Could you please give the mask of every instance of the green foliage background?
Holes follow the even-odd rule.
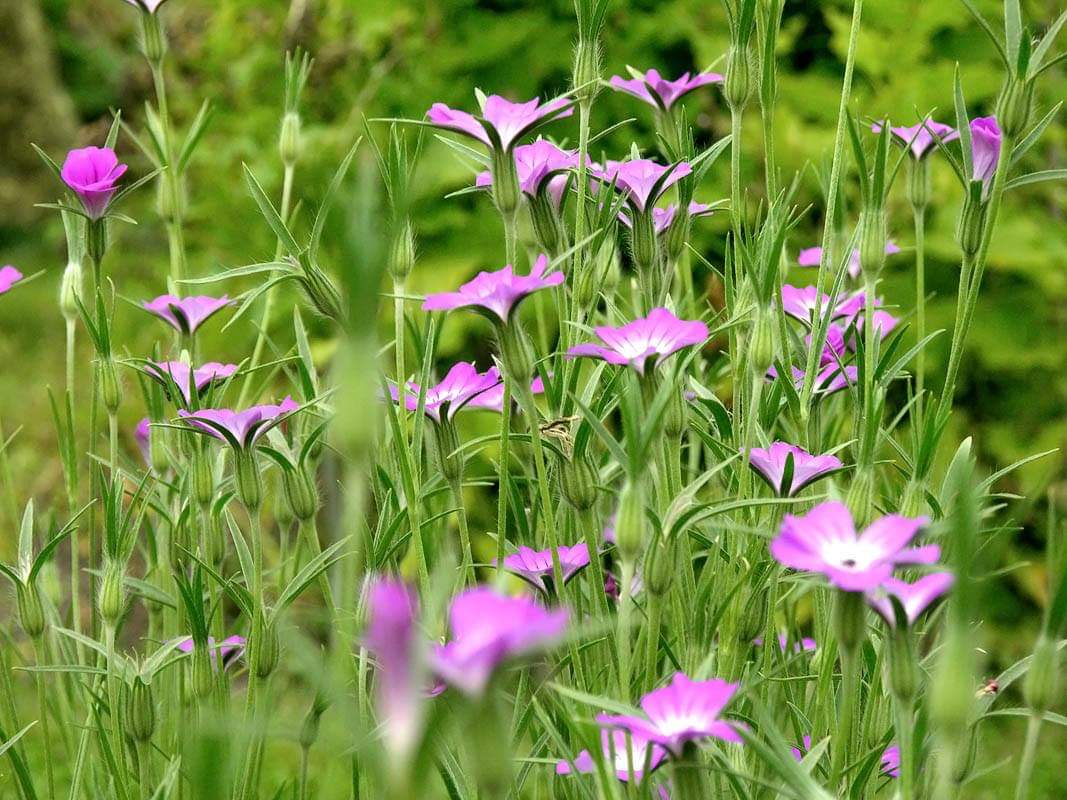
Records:
[[[196,276],[270,257],[275,243],[244,189],[239,166],[245,161],[274,192],[282,177],[276,150],[284,50],[300,43],[317,58],[304,107],[306,149],[298,170],[297,197],[314,205],[342,153],[364,129],[363,117],[420,117],[433,100],[470,108],[475,87],[520,99],[563,91],[569,78],[573,31],[572,0],[169,0],[163,11],[172,40],[168,70],[178,124],[188,123],[205,97],[217,110],[191,171],[187,237],[191,270]],[[29,139],[46,145],[58,159],[66,148],[101,142],[112,107],[137,126],[152,85],[137,48],[136,12],[121,0],[34,0],[28,13],[20,0],[0,0],[0,19],[28,17],[0,36],[23,37],[22,48],[5,43],[7,83],[0,104],[5,183],[0,192],[0,256],[41,278],[0,301],[0,412],[7,431],[22,426],[14,453],[19,495],[44,494],[60,483],[43,386],[62,384],[62,322],[54,300],[65,256],[57,221],[31,211],[32,203],[54,199],[58,190],[27,155]],[[1067,427],[1067,203],[1067,186],[1047,182],[1010,194],[998,227],[964,370],[954,436],[971,435],[988,469],[1064,444]],[[980,31],[956,0],[867,0],[860,38],[853,110],[866,117],[910,123],[934,109],[934,117],[951,122],[952,69],[958,61],[973,115],[990,113],[1001,80],[998,64]],[[801,201],[813,205],[792,248],[814,244],[821,205],[813,169],[830,150],[851,4],[843,0],[786,0],[775,149],[785,175],[803,171]],[[472,181],[472,169],[428,136],[421,163],[416,221],[420,255],[413,290],[441,289],[503,261],[501,232],[484,196],[444,197]],[[715,64],[728,42],[721,5],[711,0],[614,0],[605,37],[605,76],[654,66],[669,76]],[[1041,534],[1027,524],[1003,553],[1003,563],[1015,565],[1002,592],[992,595],[991,671],[1029,650],[1043,586],[1040,567],[1027,565],[1041,545]],[[126,210],[142,224],[119,231],[108,269],[123,297],[136,301],[165,291],[167,244],[148,191]],[[934,201],[928,225],[930,328],[951,327],[958,266],[953,230],[961,192],[945,164],[934,165]],[[632,116],[633,122],[597,144],[617,158],[633,139],[648,149],[654,145],[648,110],[628,97],[608,92],[597,101],[595,128]],[[888,262],[885,295],[905,311],[913,306],[911,213],[899,192],[891,209],[891,235],[906,251]],[[1063,483],[1063,454],[1057,453],[1020,471],[1004,487],[1040,503],[1047,489]],[[729,119],[713,88],[693,94],[686,104],[702,140],[713,140],[728,131]],[[117,338],[140,356],[163,330],[134,307],[120,303]],[[250,318],[222,334],[216,325],[206,351],[213,359],[239,361],[255,332]],[[442,341],[444,357],[485,350],[480,331],[453,314]],[[1033,168],[1063,168],[1067,134],[1061,118],[1027,160]],[[755,202],[761,187],[761,129],[755,109],[745,123],[745,167]],[[696,243],[714,262],[722,247],[723,220],[697,223]],[[1044,83],[1036,114],[1067,94],[1067,79],[1061,66]],[[725,165],[715,168],[697,197],[713,201],[728,193]],[[1028,18],[1047,24],[1062,8],[1057,0],[1024,2]],[[1034,796],[1051,796],[1059,778],[1052,762],[1041,777]],[[119,148],[137,176],[148,166],[126,141]],[[127,428],[137,420],[134,385],[128,381]],[[948,336],[933,344],[933,367],[943,359]],[[1001,13],[997,0],[976,2],[990,18]],[[1055,733],[1049,732],[1044,757],[1054,763]],[[1017,504],[1020,522],[1037,517],[1026,504]],[[327,238],[345,236],[343,214]],[[559,124],[551,133],[574,138],[573,128]],[[366,147],[360,169],[374,169]],[[331,342],[320,338],[321,355],[328,358]],[[1001,796],[992,778],[986,796]]]

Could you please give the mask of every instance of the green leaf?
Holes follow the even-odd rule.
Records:
[[[319,247],[322,234],[328,214],[331,209],[352,161],[363,138],[359,137],[348,151],[335,173],[322,200],[312,227],[309,249],[312,259],[316,257]]]
[[[1036,172],[1016,177],[1006,182],[1005,186],[1005,190],[1016,188],[1021,186],[1050,181],[1055,181],[1067,179],[1067,169],[1062,168],[1060,169],[1053,169]]]
[[[178,157],[176,168],[179,175],[184,173],[189,161],[204,133],[208,124],[214,115],[214,107],[210,100],[204,100],[186,135],[183,145]]]
[[[298,244],[249,167],[246,163],[243,167],[245,179],[249,192],[259,208],[262,215],[275,234],[284,249],[292,256],[298,256],[303,250]]]

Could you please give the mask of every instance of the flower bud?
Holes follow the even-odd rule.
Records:
[[[435,435],[436,455],[443,476],[447,481],[452,482],[459,480],[462,476],[463,460],[462,455],[455,452],[459,447],[458,435],[453,421],[443,417],[439,423],[433,426]]]
[[[875,279],[880,275],[885,263],[886,255],[887,227],[884,207],[866,209],[861,213],[859,227],[859,243],[860,263],[863,274],[869,281]]]
[[[959,632],[952,630],[939,658],[939,666],[929,691],[930,715],[931,722],[946,737],[958,740],[969,728],[974,702],[974,694],[971,671],[971,642]]]
[[[59,296],[59,306],[62,315],[67,322],[75,321],[79,317],[78,301],[82,297],[83,285],[83,272],[81,263],[72,261],[67,264],[61,280]]]
[[[190,468],[192,480],[193,496],[197,503],[203,508],[209,507],[214,497],[214,478],[208,455],[198,442],[190,457]]]
[[[308,298],[315,310],[327,318],[339,323],[345,322],[344,304],[340,294],[333,282],[321,269],[314,265],[307,265],[304,271],[302,285]]]
[[[240,450],[235,453],[235,475],[238,495],[249,512],[255,512],[259,508],[262,498],[262,484],[257,461],[253,451]]]
[[[773,362],[775,354],[775,329],[772,319],[772,315],[768,313],[759,313],[753,324],[749,349],[749,362],[751,370],[758,379],[762,380]]]
[[[750,97],[752,88],[750,56],[747,48],[742,48],[735,46],[729,51],[724,87],[724,96],[731,110],[741,110],[746,106]]]
[[[162,22],[159,15],[144,10],[141,14],[141,39],[142,51],[146,59],[152,64],[158,66],[162,61],[167,51],[167,38],[162,29]]]
[[[1058,685],[1058,668],[1059,656],[1056,641],[1042,633],[1036,645],[1023,687],[1025,700],[1031,711],[1041,714],[1049,710],[1056,700]]]
[[[908,198],[913,210],[923,210],[928,204],[931,184],[930,173],[927,158],[909,159],[908,178]]]
[[[1022,134],[1028,126],[1030,121],[1034,88],[1034,82],[1018,77],[1008,77],[998,97],[995,116],[1002,133],[1007,137],[1014,138]]]
[[[746,646],[764,633],[767,625],[767,609],[769,597],[766,588],[749,592],[746,602],[741,610],[740,617],[738,622],[737,637],[739,642]]]
[[[212,514],[206,516],[205,523],[202,529],[202,540],[201,544],[205,557],[211,565],[220,565],[225,557],[226,553],[226,541],[222,523],[221,516]]]
[[[856,471],[853,482],[846,497],[846,504],[857,526],[870,524],[872,514],[874,486],[874,478],[870,468],[861,468]]]
[[[498,337],[500,356],[505,372],[513,385],[528,386],[533,378],[533,359],[527,336],[517,319],[513,319],[510,323],[501,327]]]
[[[899,504],[899,512],[902,516],[912,518],[922,516],[926,511],[926,507],[923,501],[923,492],[921,484],[917,481],[911,479],[906,485]]]
[[[321,717],[323,712],[323,709],[317,700],[309,709],[304,719],[299,736],[299,741],[300,745],[303,750],[309,750],[314,744],[318,737]]]
[[[109,561],[105,566],[103,574],[98,591],[98,608],[101,618],[110,625],[115,625],[121,617],[125,607],[124,567],[116,561]]]
[[[973,182],[964,199],[957,225],[956,234],[957,242],[961,250],[966,257],[973,258],[979,250],[983,239],[987,214],[987,205],[981,198],[981,182]]]
[[[615,523],[616,545],[621,558],[625,561],[636,561],[644,548],[646,521],[644,506],[644,493],[641,483],[627,479],[620,494],[619,505]]]
[[[390,273],[396,281],[402,281],[409,275],[414,266],[416,249],[414,231],[409,220],[405,220],[397,229],[393,237],[390,249],[388,265]]]
[[[832,629],[838,644],[840,651],[847,653],[855,653],[858,649],[863,640],[865,629],[865,606],[862,593],[856,592],[837,591],[835,595],[832,616]]]
[[[165,438],[168,432],[164,429],[150,426],[148,434],[149,440],[149,455],[152,468],[157,474],[162,474],[169,468],[170,464],[165,444]]]
[[[201,700],[210,696],[214,688],[215,679],[210,650],[206,642],[204,643],[195,643],[192,655],[192,687],[194,696]]]
[[[37,585],[32,580],[29,584],[16,583],[16,594],[19,622],[25,634],[32,639],[36,639],[44,632],[46,625],[46,620],[40,595]]]
[[[290,168],[294,166],[300,157],[302,144],[300,115],[295,111],[288,111],[283,115],[279,136],[279,155],[283,165]]]
[[[162,220],[166,223],[171,223],[184,214],[184,199],[180,188],[176,190],[170,182],[164,181],[158,181],[156,198],[157,212]]]
[[[97,266],[102,263],[109,244],[109,236],[106,218],[90,219],[85,226],[85,251]]]
[[[534,233],[539,249],[551,257],[557,256],[566,250],[568,244],[567,237],[559,211],[551,197],[547,192],[543,191],[528,199]]]
[[[687,210],[679,208],[663,236],[666,255],[669,264],[675,264],[684,252],[690,237],[691,227],[691,217]]]
[[[633,212],[634,218],[630,233],[631,254],[635,265],[639,274],[646,278],[652,273],[658,263],[659,245],[655,232],[651,209],[639,213]]]
[[[282,471],[282,478],[283,490],[289,510],[294,518],[300,521],[307,521],[315,517],[319,507],[319,498],[313,475],[309,471],[305,465],[300,465],[295,468]]]
[[[598,43],[594,41],[579,40],[575,50],[575,56],[572,74],[572,83],[576,99],[581,103],[587,103],[593,100],[599,89],[600,61],[600,51]]]
[[[100,360],[100,386],[102,403],[110,416],[118,412],[122,399],[121,385],[117,373],[115,363],[110,357]]]
[[[563,460],[560,471],[560,484],[563,497],[572,507],[579,511],[585,511],[593,507],[597,498],[597,491],[598,473],[589,457],[581,456]]]
[[[130,736],[137,742],[147,742],[151,740],[156,728],[156,707],[151,685],[144,682],[140,676],[136,676],[127,696],[126,711],[126,729]]]
[[[916,696],[919,680],[917,655],[915,651],[914,641],[909,629],[898,625],[889,632],[885,679],[890,693],[900,701],[909,702]]]
[[[267,679],[277,666],[280,656],[280,644],[275,625],[271,622],[263,621],[261,640],[259,644],[257,662],[255,666],[257,676],[262,679]]]
[[[673,583],[676,570],[673,548],[669,542],[660,537],[660,541],[650,546],[647,551],[644,572],[644,581],[647,591],[654,597],[662,597],[668,593]]]
[[[511,218],[515,214],[519,204],[519,183],[514,155],[510,149],[500,150],[494,148],[491,155],[492,188],[491,188],[493,200],[502,217]]]

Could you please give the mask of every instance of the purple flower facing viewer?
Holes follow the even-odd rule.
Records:
[[[936,148],[939,139],[943,144],[959,138],[959,134],[952,126],[931,120],[927,120],[911,126],[892,126],[889,133],[901,146],[908,147],[913,157],[917,160],[921,160]],[[873,123],[872,130],[876,133],[880,133],[882,129],[881,123]]]
[[[819,267],[822,256],[822,247],[816,246],[803,249],[798,253],[797,263],[800,267]],[[858,280],[862,272],[859,249],[852,249],[847,267],[848,275],[854,280]],[[886,255],[892,255],[900,253],[902,249],[894,242],[888,239],[885,250]]]
[[[191,335],[205,322],[216,313],[233,302],[225,294],[220,298],[200,296],[179,297],[167,294],[143,303],[144,309],[162,319],[184,335]]]
[[[301,407],[288,395],[280,404],[270,404],[254,406],[241,411],[218,408],[201,409],[191,412],[182,409],[178,411],[179,416],[193,428],[223,441],[238,450],[246,450],[254,446],[258,439],[268,431],[282,422],[287,415]]]
[[[636,212],[641,213],[651,209],[668,188],[691,173],[691,166],[685,162],[665,166],[649,159],[635,159],[627,161],[607,161],[604,169],[594,166],[590,173],[605,184],[614,183],[616,190],[623,194]]]
[[[615,90],[627,93],[663,111],[669,110],[675,102],[694,90],[705,85],[722,83],[724,78],[721,74],[709,72],[692,75],[688,72],[674,80],[668,80],[662,77],[656,69],[649,69],[645,74],[629,80],[619,76],[613,76],[608,83]]]
[[[504,568],[546,593],[550,590],[548,583],[553,577],[553,561],[551,549],[537,551],[525,546],[520,546],[517,552],[506,556],[504,560]],[[563,580],[566,584],[576,575],[590,564],[590,557],[587,545],[583,542],[572,546],[558,546],[557,551]]]
[[[971,179],[975,181],[981,181],[983,185],[983,198],[988,196],[993,178],[998,167],[1001,151],[1002,134],[995,116],[974,118],[970,124],[972,144],[972,161],[973,173]]]
[[[224,669],[234,662],[246,651],[246,638],[239,635],[232,635],[217,643],[214,638],[209,636],[207,643],[212,664],[217,667],[220,659]],[[185,653],[192,653],[195,647],[193,637],[184,637],[177,646],[178,650]]]
[[[598,326],[594,330],[603,345],[590,343],[574,346],[567,353],[568,358],[583,357],[599,358],[613,364],[630,366],[645,375],[648,358],[657,356],[653,366],[657,366],[670,355],[684,348],[701,344],[709,337],[708,327],[702,322],[681,320],[666,308],[655,308],[648,315],[616,328],[608,326]]]
[[[236,364],[224,364],[216,362],[208,362],[193,370],[188,363],[180,361],[171,361],[167,362],[147,362],[144,366],[145,373],[169,389],[172,383],[177,386],[185,403],[191,402],[191,385],[195,383],[198,394],[214,382],[223,381],[235,374],[238,368]]]
[[[72,150],[68,153],[61,170],[61,179],[79,198],[88,217],[93,220],[98,220],[103,216],[117,188],[118,179],[127,171],[127,165],[120,163],[114,151],[109,148],[90,147]]]
[[[908,518],[897,515],[889,515],[876,520],[862,533],[857,533],[849,509],[841,502],[831,501],[819,504],[803,516],[785,515],[778,535],[770,544],[771,555],[784,566],[799,570],[822,573],[835,588],[850,592],[863,592],[874,589],[891,576],[895,568],[902,565],[935,563],[941,553],[937,544],[911,548],[910,542],[929,521],[926,517]]]
[[[831,307],[831,297],[824,293],[820,297],[816,286],[797,287],[787,284],[782,287],[781,294],[784,312],[810,326],[816,312],[823,316],[829,308],[832,320],[853,316],[863,309],[866,295],[861,291],[838,299]]]
[[[813,455],[799,447],[785,442],[773,442],[768,448],[751,448],[749,455],[749,464],[768,484],[779,496],[788,497],[793,496],[815,481],[842,468],[844,464],[834,455]]]
[[[5,265],[0,270],[0,294],[10,291],[12,287],[24,277],[21,271],[11,265]]]
[[[601,730],[601,743],[604,760],[613,766],[616,776],[620,781],[629,782],[632,777],[635,782],[640,783],[646,773],[654,771],[666,758],[667,754],[663,747],[638,734],[630,734],[624,730]],[[557,762],[556,773],[560,775],[568,775],[575,771],[582,774],[596,773],[596,765],[592,756],[588,750],[583,750],[573,759],[573,771],[571,762],[561,760]]]
[[[866,592],[867,604],[882,617],[891,627],[895,627],[896,620],[891,597],[897,598],[905,612],[910,627],[923,613],[950,590],[954,582],[954,575],[945,571],[923,576],[913,583],[893,578],[887,578],[877,587]]]
[[[560,205],[568,180],[567,171],[580,163],[576,152],[562,149],[551,142],[540,138],[530,144],[517,146],[513,151],[520,190],[529,197],[535,197],[543,190],[549,195],[556,206]],[[476,178],[476,185],[480,187],[492,187],[494,177],[489,169],[479,173]]]
[[[598,715],[597,720],[603,727],[627,729],[632,735],[660,745],[674,755],[680,755],[686,743],[710,737],[737,743],[742,741],[733,723],[719,719],[719,715],[731,700],[739,685],[718,679],[695,682],[683,673],[677,672],[669,685],[646,694],[639,704],[646,717],[627,715]]]
[[[479,118],[467,112],[452,109],[442,103],[434,103],[426,114],[432,125],[464,134],[481,142],[492,150],[498,149],[508,150],[521,138],[543,124],[572,114],[573,101],[565,97],[560,97],[542,104],[538,98],[522,103],[514,103],[496,95],[490,95],[485,100]]]
[[[495,669],[506,660],[527,655],[550,646],[557,642],[565,632],[569,615],[566,609],[547,610],[528,598],[505,596],[487,588],[477,587],[464,592],[451,601],[449,622],[452,638],[447,644],[435,646],[430,662],[437,676],[467,695],[480,696],[484,691]]]
[[[472,280],[462,285],[458,291],[427,295],[422,306],[423,311],[437,311],[471,308],[506,324],[514,310],[524,298],[536,291],[560,285],[564,280],[563,274],[557,271],[544,274],[548,266],[548,257],[543,254],[537,258],[528,276],[516,275],[510,264],[495,272],[482,272]]]
[[[424,403],[425,413],[436,422],[441,422],[442,418],[451,420],[459,410],[476,399],[482,394],[501,385],[500,373],[496,367],[489,368],[484,374],[479,372],[473,363],[460,362],[453,365],[442,381],[436,385],[426,389]],[[404,403],[407,411],[417,411],[420,389],[419,385],[410,381],[404,393]],[[396,386],[390,386],[390,393],[395,403],[399,401],[401,392]]]

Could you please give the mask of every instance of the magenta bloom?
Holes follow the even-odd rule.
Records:
[[[551,549],[537,551],[525,546],[520,546],[517,552],[504,557],[504,566],[508,571],[514,573],[547,594],[550,586],[545,582],[553,578],[553,562]],[[583,542],[572,546],[558,546],[557,551],[564,583],[568,582],[591,562],[587,545]]]
[[[928,608],[949,591],[954,582],[954,575],[945,571],[923,576],[913,583],[893,578],[887,578],[876,588],[867,592],[866,597],[868,605],[881,616],[891,627],[895,627],[896,621],[891,597],[896,597],[903,607],[909,624],[913,624]]]
[[[858,379],[858,367],[853,365],[840,366],[827,349],[821,356],[821,366],[815,378],[814,393],[818,395],[825,396],[839,392],[851,385],[855,385]],[[799,391],[803,388],[806,372],[795,365],[792,369],[794,387]],[[778,375],[777,368],[773,366],[768,369],[767,376],[769,380],[777,379]]]
[[[807,286],[800,288],[787,284],[782,287],[782,302],[785,313],[810,326],[816,312],[822,317],[829,308],[832,319],[853,316],[864,308],[865,294],[860,292],[841,298],[831,307],[831,297],[825,293],[819,298],[816,286]]]
[[[711,84],[722,83],[725,78],[719,73],[699,73],[692,76],[688,71],[674,81],[664,79],[656,69],[650,69],[643,76],[629,80],[614,75],[608,83],[613,89],[633,95],[639,99],[664,111],[669,110],[674,103],[685,95],[702,86]]]
[[[687,742],[712,737],[738,743],[742,741],[733,724],[720,719],[719,715],[733,697],[739,685],[721,680],[693,681],[682,672],[675,674],[669,685],[646,694],[641,700],[640,705],[646,717],[628,715],[624,716],[598,715],[597,720],[603,726],[627,730],[635,737],[639,736],[662,746],[675,755],[679,755]]]
[[[426,297],[422,307],[426,311],[448,310],[469,307],[507,324],[513,311],[524,298],[536,291],[563,284],[564,275],[558,271],[543,275],[548,266],[548,257],[542,254],[537,259],[527,276],[516,275],[510,264],[495,272],[481,272],[472,280],[462,285],[458,291],[433,294]]]
[[[771,444],[769,448],[751,448],[749,458],[750,465],[779,496],[786,497],[793,496],[818,479],[842,468],[843,464],[835,455],[812,455],[798,446],[779,441]]]
[[[509,150],[516,141],[543,124],[572,114],[573,101],[563,96],[542,104],[538,98],[524,103],[513,103],[497,95],[490,95],[485,99],[481,118],[463,111],[454,110],[442,103],[434,103],[426,114],[430,121],[435,126],[461,133],[480,141],[491,149]]]
[[[665,760],[667,753],[662,747],[637,734],[628,734],[625,730],[601,731],[601,738],[604,760],[613,765],[617,777],[620,781],[629,782],[631,775],[638,784],[643,779],[647,762],[649,772],[653,771]],[[588,750],[583,750],[573,760],[574,771],[570,762],[561,759],[556,766],[556,774],[567,775],[575,771],[582,774],[588,774],[596,771],[596,764]]]
[[[653,225],[656,234],[662,234],[671,226],[678,214],[679,208],[673,203],[664,208],[657,207],[652,209]],[[691,201],[688,207],[688,217],[693,218],[712,215],[713,211],[710,205]],[[628,228],[632,226],[629,215],[624,211],[619,213],[619,220]]]
[[[902,565],[935,563],[941,553],[937,544],[910,548],[911,541],[929,521],[928,517],[913,518],[891,515],[876,520],[862,533],[857,533],[849,509],[841,502],[831,501],[819,504],[802,517],[786,514],[778,536],[770,543],[770,554],[781,564],[794,569],[822,573],[834,587],[845,591],[862,592],[874,589],[891,576],[894,569]]]
[[[232,635],[217,643],[213,637],[208,636],[208,648],[212,664],[217,667],[220,658],[224,669],[241,656],[246,648],[246,638],[239,635]],[[191,654],[196,646],[192,637],[185,637],[177,646],[178,650]]]
[[[792,653],[797,654],[817,650],[817,644],[815,639],[808,637],[803,637],[798,641],[792,643]],[[790,652],[789,639],[787,633],[780,633],[777,638],[780,650],[784,653]],[[764,641],[761,636],[753,640],[753,644],[757,646],[762,646]]]
[[[920,160],[935,148],[938,140],[946,143],[959,138],[958,132],[949,125],[931,120],[926,121],[910,126],[890,127],[890,133],[902,146],[909,147],[912,155],[916,160]],[[876,133],[880,133],[882,129],[881,123],[873,123],[872,130]]]
[[[5,265],[0,270],[0,294],[8,292],[15,284],[23,279],[23,274],[15,267],[11,265]]]
[[[707,326],[702,322],[681,320],[666,308],[654,308],[646,318],[640,318],[617,328],[606,326],[599,326],[593,329],[604,345],[590,343],[574,346],[567,352],[567,358],[588,357],[599,358],[613,364],[631,366],[643,375],[650,357],[657,356],[654,366],[658,366],[666,358],[683,348],[701,344],[707,340],[709,333]]]
[[[801,747],[791,747],[791,753],[794,759],[799,762],[803,760],[804,755],[811,749],[812,739],[810,735],[804,735],[802,738],[802,743]]]
[[[109,148],[88,147],[69,151],[61,170],[61,177],[65,184],[78,195],[89,218],[93,220],[100,219],[106,211],[112,197],[116,191],[119,178],[127,171],[127,165],[120,163],[114,151]]]
[[[521,191],[531,197],[535,197],[544,190],[550,195],[555,205],[560,205],[568,180],[567,171],[579,163],[578,155],[575,151],[563,150],[551,142],[540,138],[530,144],[517,146],[514,150],[516,170]],[[480,187],[491,187],[493,182],[492,171],[486,170],[476,176],[476,185]]]
[[[233,302],[225,294],[220,298],[205,296],[193,296],[181,298],[168,294],[143,303],[143,309],[158,316],[184,335],[191,335],[205,322],[216,313]]]
[[[983,185],[983,197],[988,195],[993,177],[996,171],[1000,159],[1002,135],[995,116],[974,118],[971,122],[972,153],[973,181],[981,181]]]
[[[593,167],[591,174],[606,184],[614,183],[616,189],[626,197],[628,201],[639,214],[653,207],[668,188],[692,172],[689,163],[682,162],[669,166],[665,166],[649,159],[634,159],[627,161],[607,161],[605,168]]]
[[[483,374],[478,372],[473,363],[459,362],[452,367],[441,382],[425,391],[424,412],[436,422],[440,422],[443,414],[445,419],[451,420],[459,410],[485,392],[501,385],[499,370],[495,367],[491,367]],[[404,403],[408,411],[417,411],[420,388],[418,384],[409,381],[405,394]],[[394,401],[399,401],[401,390],[391,385],[390,392]]]
[[[798,255],[797,265],[804,267],[819,267],[822,256],[822,247],[816,246],[801,250]],[[847,268],[848,274],[853,280],[857,280],[861,274],[860,254],[858,247],[851,252]],[[900,253],[902,249],[894,242],[890,240],[886,243],[885,254],[890,255]]]
[[[191,401],[191,383],[194,383],[199,394],[210,384],[217,381],[223,381],[235,374],[238,368],[236,364],[224,364],[216,362],[208,362],[193,371],[188,363],[180,361],[171,361],[167,362],[149,362],[144,365],[144,372],[170,389],[171,383],[177,386],[186,404]]]
[[[165,0],[127,0],[128,3],[148,13],[153,14],[167,1]]]
[[[223,441],[238,450],[251,448],[262,435],[282,422],[290,412],[295,411],[301,407],[288,395],[279,405],[270,404],[254,406],[242,411],[236,411],[229,409],[202,409],[191,412],[182,409],[178,411],[179,416],[196,429]]]
[[[900,772],[900,750],[898,745],[890,745],[883,753],[881,760],[881,769],[882,773],[898,779]]]
[[[566,609],[547,610],[527,598],[505,596],[487,588],[477,587],[463,592],[451,602],[449,624],[453,639],[446,644],[436,646],[432,654],[432,668],[438,676],[465,694],[477,696],[482,694],[496,668],[504,661],[546,648],[558,641],[566,629],[569,615]]]
[[[150,436],[151,436],[151,422],[149,418],[145,417],[140,420],[135,428],[134,435],[137,446],[146,464],[151,466]]]
[[[499,413],[503,412],[504,385],[502,381],[492,388],[478,394],[467,403],[467,407],[495,411]],[[532,380],[530,387],[531,393],[535,395],[543,394],[545,390],[544,381],[538,376]]]

